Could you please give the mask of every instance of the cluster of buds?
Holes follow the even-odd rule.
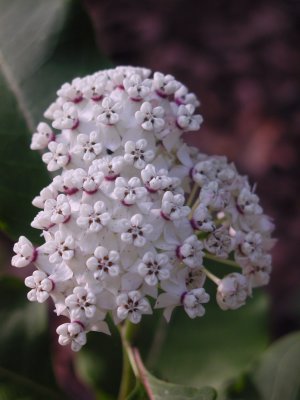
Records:
[[[57,328],[61,345],[71,344],[73,351],[78,351],[86,342],[86,333],[92,330],[108,333],[107,314],[118,324],[127,319],[134,323],[139,323],[143,314],[151,314],[153,308],[162,308],[168,321],[175,306],[182,307],[191,319],[205,314],[204,304],[211,298],[204,288],[206,278],[212,279],[217,285],[216,298],[221,309],[235,309],[243,305],[254,287],[268,284],[272,258],[269,253],[274,241],[271,237],[273,226],[268,217],[263,214],[258,198],[246,177],[238,174],[234,165],[227,162],[225,157],[204,155],[183,143],[182,133],[199,130],[203,118],[194,112],[199,103],[195,95],[173,77],[157,72],[151,78],[151,71],[143,68],[119,67],[65,83],[57,93],[58,98],[45,112],[45,117],[51,120],[51,126],[41,121],[32,137],[31,149],[44,151],[42,157],[49,171],[60,171],[32,202],[40,210],[32,222],[33,227],[41,230],[44,243],[37,248],[22,235],[14,247],[13,267],[25,267],[32,262],[38,269],[25,279],[25,285],[29,287],[28,300],[42,302],[51,297],[55,305],[55,312],[66,317],[68,321]],[[238,270],[221,278],[215,275],[204,266],[207,258],[235,265]]]

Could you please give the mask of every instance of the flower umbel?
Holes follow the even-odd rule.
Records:
[[[117,325],[126,319],[137,325],[145,314],[152,314],[150,298],[156,300],[155,308],[163,308],[165,318],[169,320],[174,307],[181,307],[191,319],[205,315],[205,304],[211,299],[204,287],[206,276],[217,284],[216,301],[223,310],[236,309],[244,305],[253,288],[267,284],[271,270],[271,249],[275,242],[271,237],[273,225],[260,206],[258,197],[245,176],[239,175],[234,165],[224,157],[206,155],[183,143],[182,133],[200,129],[202,117],[194,111],[199,104],[195,95],[171,75],[155,72],[152,78],[149,69],[129,67],[117,67],[66,83],[57,91],[58,99],[44,112],[52,126],[41,121],[32,137],[31,149],[45,151],[42,158],[50,172],[56,171],[56,175],[49,186],[43,189],[32,203],[40,209],[31,226],[41,230],[44,243],[37,248],[23,235],[15,245],[12,265],[21,268],[33,263],[37,269],[25,281],[30,301],[45,302],[50,296],[55,304],[55,312],[69,320],[57,328],[60,345],[69,345],[76,352],[86,343],[88,331],[109,332],[106,320],[109,313]],[[209,258],[239,267],[238,271],[219,278],[207,269],[206,262]]]

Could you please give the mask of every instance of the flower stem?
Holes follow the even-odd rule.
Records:
[[[199,189],[199,185],[196,183],[195,182],[190,193],[189,197],[187,201],[187,205],[190,206],[191,206],[193,201],[196,194]]]
[[[133,390],[135,382],[135,377],[139,375],[134,356],[132,351],[131,342],[134,336],[136,326],[129,322],[131,321],[126,321],[119,329],[123,350],[123,359],[122,372],[121,383],[118,398],[118,400],[125,400],[132,390]]]
[[[203,268],[204,271],[207,277],[211,280],[217,285],[219,285],[219,284],[221,281],[217,276],[213,274],[208,270],[205,268]]]
[[[238,264],[234,261],[229,259],[225,259],[215,256],[211,254],[205,253],[204,258],[209,260],[216,261],[221,264],[227,265],[238,268],[241,268],[239,264]]]

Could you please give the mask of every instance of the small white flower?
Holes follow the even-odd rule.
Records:
[[[258,261],[261,259],[263,251],[263,239],[261,234],[257,232],[252,231],[248,233],[242,238],[240,245],[239,243],[239,245],[236,253],[236,257],[237,261],[246,257],[250,259],[254,263]]]
[[[66,297],[65,303],[69,310],[72,320],[80,320],[85,317],[88,318],[92,318],[96,311],[96,298],[94,294],[90,291],[85,288],[81,287],[75,287],[72,294]]]
[[[202,304],[208,303],[210,299],[210,295],[206,293],[204,288],[198,288],[190,291],[184,294],[182,302],[184,307],[184,309],[190,318],[194,319],[194,318],[203,316],[205,313],[205,309]]]
[[[249,283],[246,277],[238,273],[231,273],[221,280],[218,286],[216,299],[221,309],[226,310],[230,309],[234,310],[244,305],[247,298],[249,294]]]
[[[77,352],[78,351],[86,344],[86,334],[84,330],[83,325],[80,321],[76,321],[69,323],[65,323],[59,326],[56,331],[59,336],[58,343],[64,346],[71,344],[71,346],[72,350]]]
[[[183,195],[179,194],[174,195],[172,192],[168,191],[163,195],[162,202],[161,211],[161,215],[164,219],[169,220],[174,220],[179,219],[185,217],[190,213],[190,209],[188,206],[184,206],[185,200]]]
[[[72,84],[67,83],[63,84],[61,88],[57,91],[57,95],[61,97],[66,101],[69,102],[78,103],[82,101],[83,99],[83,94],[81,90],[81,79],[77,78],[72,81]]]
[[[122,293],[116,298],[117,308],[117,315],[120,320],[129,319],[132,323],[136,324],[140,322],[142,314],[150,314],[152,313],[149,301],[142,297],[142,294],[138,291],[131,291],[127,293]]]
[[[199,106],[200,103],[199,102],[195,94],[193,93],[189,93],[187,87],[183,85],[181,85],[178,90],[177,89],[174,95],[175,100],[178,105],[182,105],[191,104],[195,107]]]
[[[144,279],[147,284],[151,286],[157,285],[158,281],[167,280],[170,276],[170,270],[172,267],[169,262],[168,256],[164,253],[156,254],[152,252],[146,252],[143,257],[143,261],[138,266],[138,272]]]
[[[87,174],[86,172],[82,179],[82,188],[86,193],[91,194],[96,193],[100,186],[104,178],[104,173],[95,169],[93,167],[89,168],[88,173]]]
[[[94,256],[89,258],[86,263],[87,267],[90,271],[94,272],[94,277],[96,280],[105,278],[108,275],[112,277],[118,276],[120,271],[120,267],[117,263],[119,259],[119,253],[114,250],[109,251],[108,249],[102,246],[98,246],[94,252]]]
[[[211,208],[215,210],[219,210],[223,209],[228,205],[229,201],[229,192],[221,188],[217,181],[212,181],[202,187],[199,198],[200,200],[200,204]]]
[[[182,261],[186,265],[191,268],[200,267],[202,266],[203,254],[202,250],[203,248],[203,244],[199,241],[195,235],[191,235],[193,236],[188,237],[178,249],[178,253],[179,257]]]
[[[104,95],[107,82],[107,78],[105,74],[100,76],[92,76],[87,79],[84,86],[83,87],[82,91],[85,98],[91,99],[94,101],[101,101]]]
[[[27,266],[37,258],[37,251],[33,246],[31,242],[25,237],[21,235],[17,243],[15,243],[13,249],[16,254],[16,255],[12,257],[12,265],[18,268],[21,268]]]
[[[65,235],[60,231],[56,231],[53,239],[49,234],[47,242],[40,248],[47,254],[49,254],[49,261],[52,263],[59,263],[63,261],[68,261],[72,259],[74,255],[75,246],[76,246],[74,238],[70,235]]]
[[[70,102],[67,102],[63,104],[62,109],[57,109],[59,110],[54,111],[53,115],[54,121],[52,122],[52,126],[57,129],[68,129],[75,130],[79,125],[78,113],[76,108],[74,104]]]
[[[185,105],[181,105],[178,107],[177,116],[177,123],[180,128],[186,131],[195,131],[199,129],[203,119],[201,115],[194,115],[195,108],[192,104],[189,104]]]
[[[151,233],[153,229],[153,226],[149,224],[145,224],[143,221],[143,218],[141,214],[136,214],[131,217],[130,222],[126,219],[123,224],[124,226],[124,231],[121,235],[121,240],[129,244],[133,244],[135,246],[139,247],[143,247],[146,243],[147,239],[147,235]]]
[[[104,175],[104,179],[108,181],[114,181],[119,175],[124,165],[124,159],[122,156],[110,157],[112,156],[107,156],[93,162],[93,166],[95,171],[96,170],[100,172]]]
[[[122,202],[122,204],[126,206],[130,206],[134,204],[146,196],[147,192],[146,188],[142,187],[140,179],[136,177],[132,177],[128,182],[123,177],[118,177],[115,182],[115,188],[113,192],[113,196]]]
[[[46,200],[51,199],[56,199],[58,194],[58,192],[54,185],[50,185],[45,188],[41,190],[40,194],[33,199],[32,204],[36,207],[43,209],[45,204]]]
[[[165,75],[159,72],[155,72],[153,78],[153,86],[156,91],[158,95],[164,98],[172,94],[174,94],[179,87],[180,83],[176,81],[172,75]]]
[[[111,217],[109,213],[107,212],[106,207],[103,201],[97,201],[93,206],[86,204],[81,204],[79,212],[79,216],[76,221],[78,225],[82,228],[92,232],[99,232],[103,227],[107,225]]]
[[[77,145],[73,148],[72,152],[75,154],[79,155],[85,162],[91,162],[101,153],[102,149],[102,145],[100,142],[100,136],[96,131],[92,131],[89,135],[83,134],[79,134],[77,137]]]
[[[52,185],[58,192],[62,192],[70,196],[71,196],[76,193],[81,189],[82,189],[83,181],[86,176],[86,171],[82,169],[79,168],[74,170],[72,169],[70,170],[66,170],[63,175],[59,175],[55,176],[53,180]]]
[[[205,232],[211,232],[215,229],[215,225],[211,215],[206,206],[201,204],[195,209],[195,210],[192,216],[191,223],[193,229],[199,230]]]
[[[123,84],[124,88],[131,100],[136,101],[140,101],[143,99],[150,93],[151,89],[152,81],[149,79],[142,80],[141,76],[137,74],[134,74],[128,77],[127,77],[123,80]]]
[[[141,176],[145,186],[150,193],[154,193],[161,189],[165,189],[169,184],[171,179],[167,176],[168,172],[166,170],[162,169],[157,172],[155,166],[151,165],[153,164],[148,164],[141,172]]]
[[[259,203],[259,199],[257,195],[252,192],[248,189],[247,188],[243,188],[240,193],[236,201],[236,206],[239,213],[242,214],[250,215],[255,214],[261,214],[262,210],[258,203]]]
[[[144,102],[141,106],[140,110],[135,113],[135,118],[138,124],[140,124],[143,129],[147,131],[151,131],[158,132],[162,130],[165,124],[164,118],[164,108],[160,106],[154,107],[148,102]]]
[[[271,261],[271,257],[268,253],[260,257],[259,261],[254,264],[250,262],[245,263],[243,266],[243,274],[248,278],[250,285],[254,288],[266,285],[270,282],[270,275],[272,270]]]
[[[207,184],[212,180],[214,180],[215,176],[215,167],[211,159],[198,162],[193,168],[192,171],[192,176],[194,181],[202,187],[203,185]]]
[[[31,143],[30,148],[33,150],[40,150],[45,149],[48,145],[49,142],[55,140],[55,136],[52,130],[48,124],[43,122],[42,122],[38,124],[37,128],[37,132],[33,134]]]
[[[211,253],[221,258],[227,258],[229,254],[232,250],[233,245],[233,241],[231,236],[228,230],[225,226],[225,228],[222,227],[217,229],[211,233],[209,235],[204,241],[204,245],[207,250]]]
[[[115,102],[112,98],[108,97],[105,97],[102,102],[100,107],[99,105],[95,110],[95,114],[96,120],[99,123],[107,125],[114,125],[118,122],[120,117],[119,113],[121,109],[121,103],[117,102]]]
[[[54,282],[50,279],[48,277],[46,273],[42,271],[36,270],[33,274],[25,279],[25,285],[32,289],[28,292],[27,297],[29,301],[36,301],[42,303],[48,299],[51,291],[54,289]]]
[[[50,216],[50,221],[54,224],[65,223],[70,219],[71,213],[71,209],[67,196],[63,194],[59,194],[56,199],[47,199],[45,202],[44,208],[45,212],[49,214]]]
[[[35,216],[31,224],[31,226],[37,229],[47,230],[54,225],[51,221],[51,215],[49,212],[41,211]]]
[[[132,141],[127,141],[125,144],[125,149],[124,160],[129,164],[139,169],[143,169],[149,161],[150,161],[154,158],[155,154],[153,150],[152,149],[146,150],[148,144],[146,140],[144,139],[140,139],[135,143]]]
[[[70,155],[69,154],[67,145],[63,143],[59,143],[52,141],[48,144],[48,150],[49,148],[50,152],[45,153],[42,155],[42,159],[47,165],[47,169],[50,171],[55,171],[65,166],[69,163],[70,159]]]

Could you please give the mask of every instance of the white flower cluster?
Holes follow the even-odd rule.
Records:
[[[150,314],[153,308],[164,308],[164,314],[168,321],[175,306],[182,306],[190,318],[205,314],[204,304],[210,299],[203,286],[207,276],[217,282],[217,301],[222,309],[234,309],[243,305],[252,288],[268,283],[271,266],[270,250],[273,244],[271,237],[272,225],[261,209],[258,198],[245,177],[239,175],[233,164],[229,164],[225,157],[209,157],[182,143],[181,134],[198,130],[203,118],[193,112],[199,103],[195,95],[171,76],[156,72],[151,79],[151,71],[142,68],[118,67],[64,84],[58,92],[58,99],[45,111],[45,117],[52,121],[52,127],[42,121],[37,127],[37,132],[33,134],[31,148],[45,151],[42,157],[49,171],[61,170],[49,186],[43,189],[32,203],[40,209],[31,226],[41,230],[45,243],[37,248],[22,235],[14,247],[15,255],[12,260],[14,267],[24,267],[33,262],[37,269],[24,283],[30,288],[28,300],[42,302],[51,296],[57,314],[66,316],[70,320],[57,328],[61,345],[71,344],[73,351],[78,351],[86,341],[86,333],[92,330],[110,333],[105,318],[110,314],[116,324],[126,319],[138,324],[143,314]],[[220,280],[203,266],[204,260],[209,259],[226,260],[240,268],[240,273],[231,273]]]

